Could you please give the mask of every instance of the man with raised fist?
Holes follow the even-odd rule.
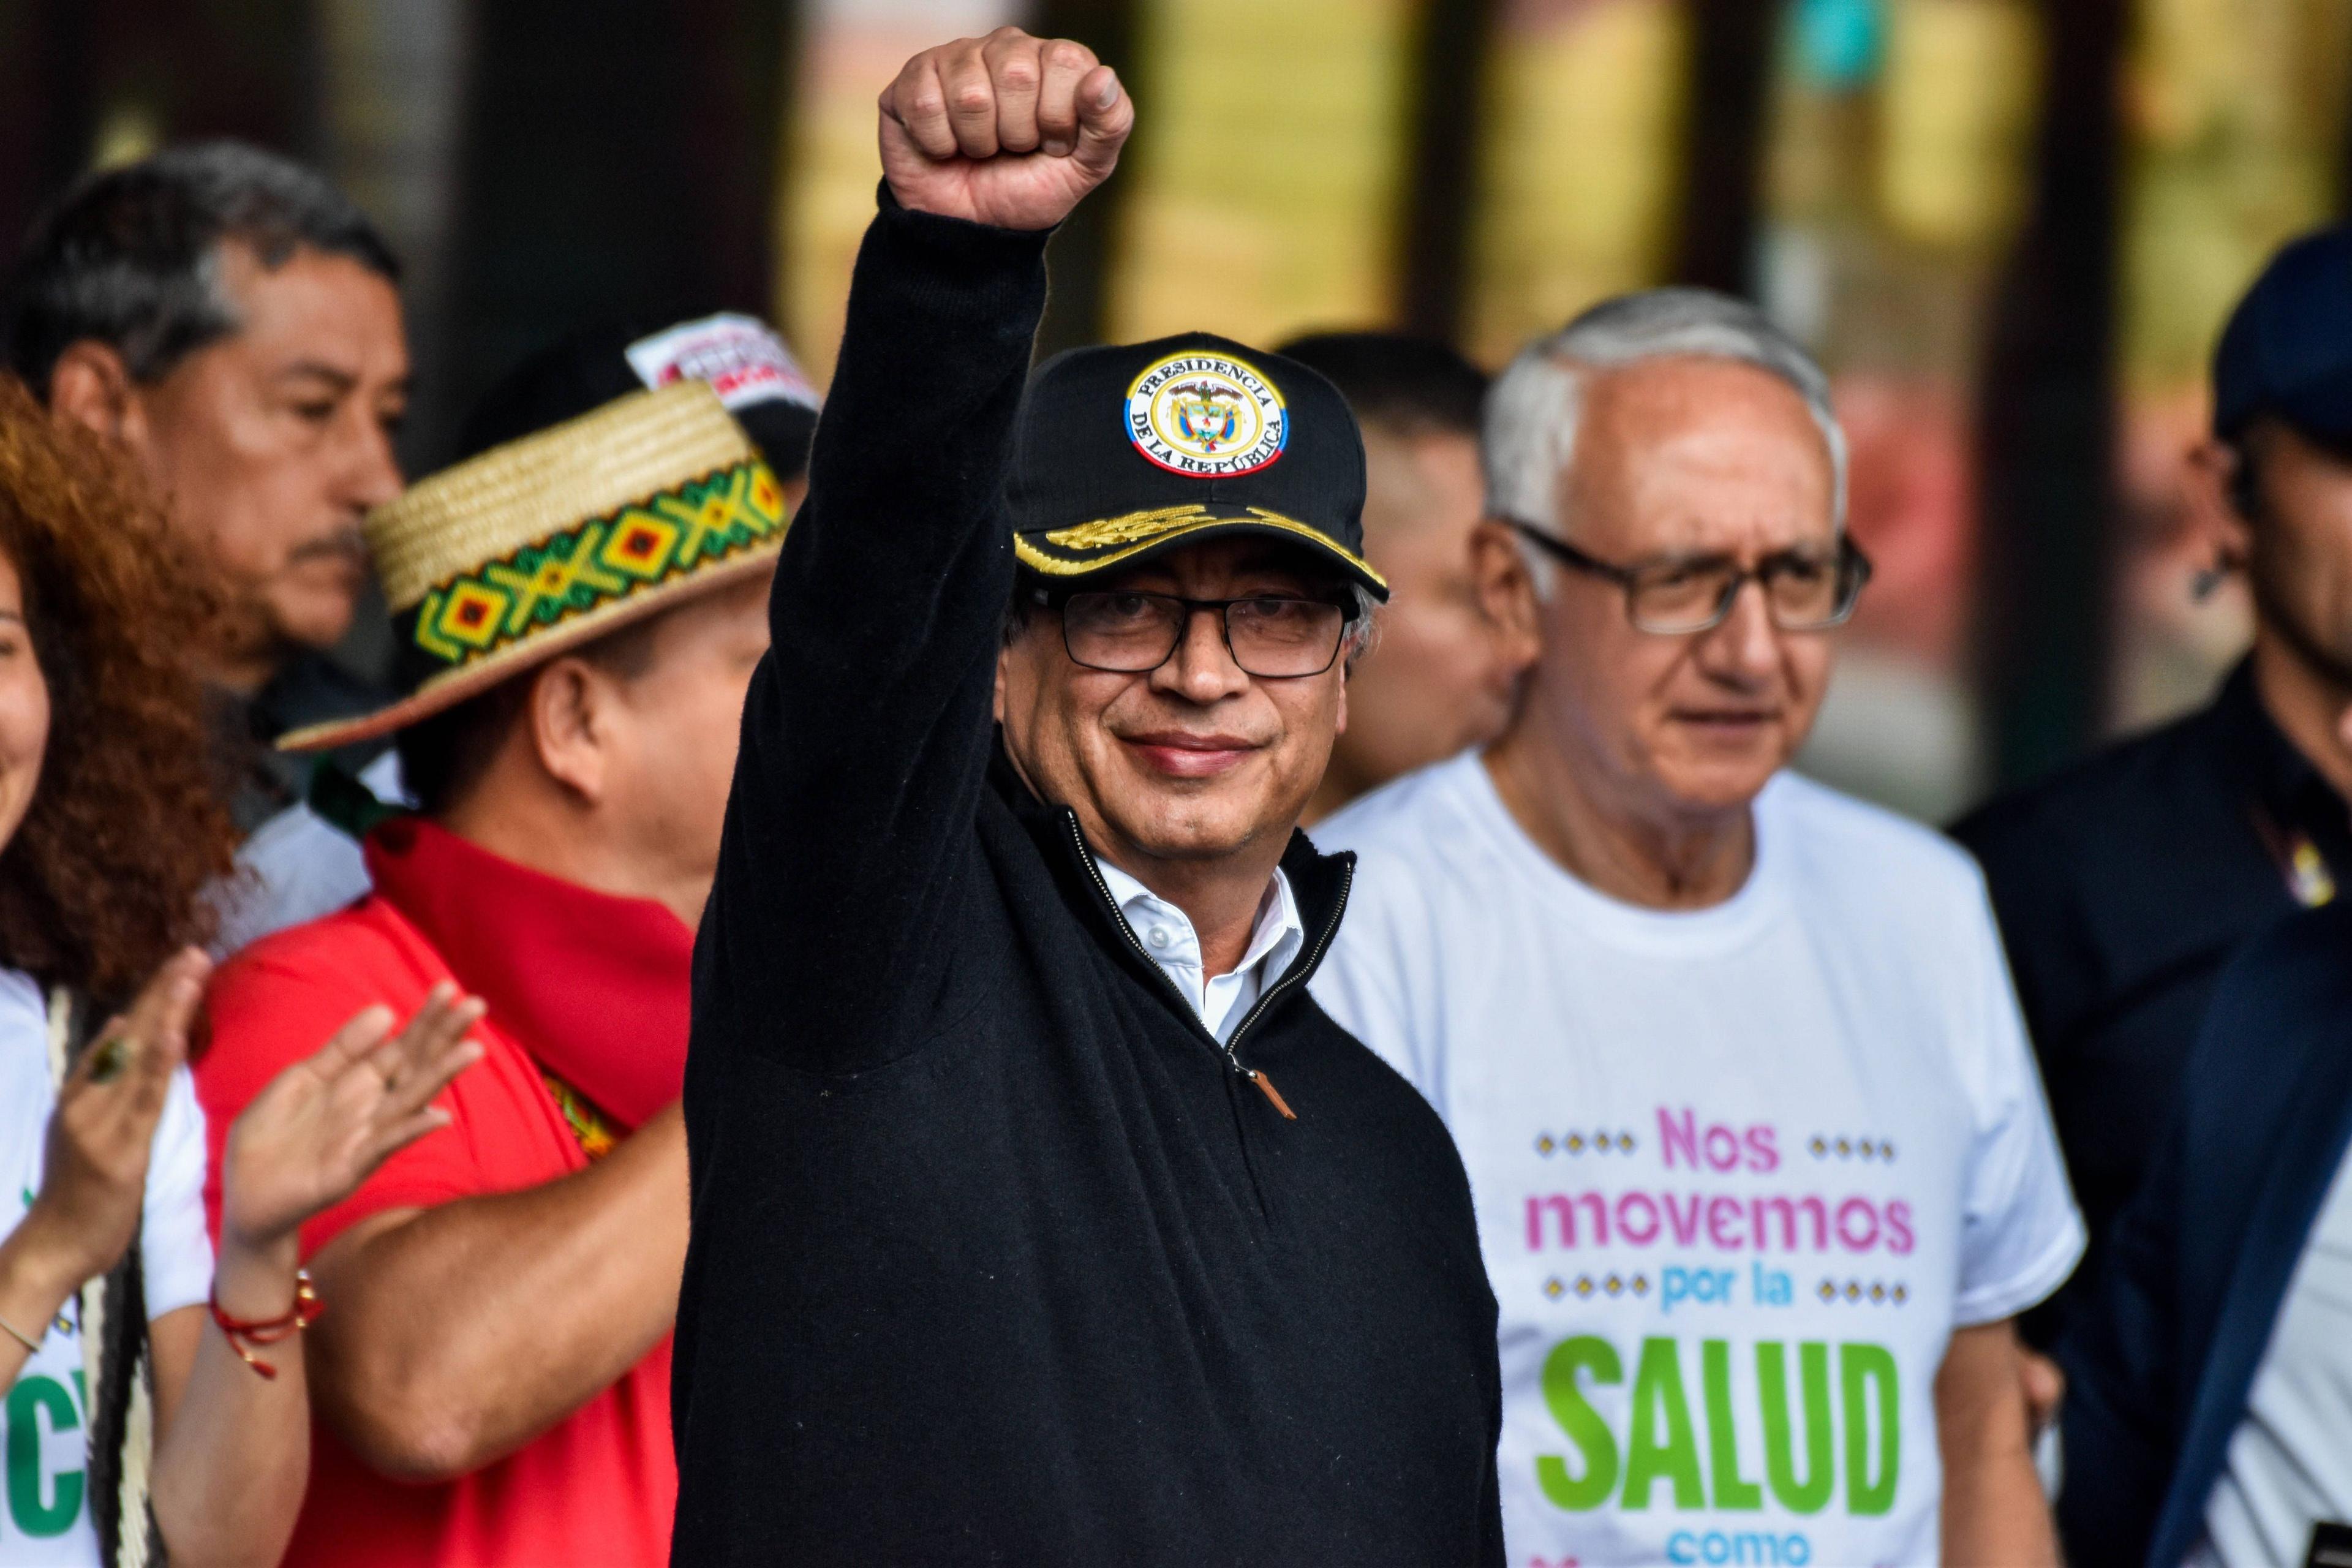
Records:
[[[695,1216],[677,1339],[677,1563],[1500,1563],[1495,1319],[1462,1167],[1433,1112],[1307,994],[1344,910],[1351,863],[1317,854],[1294,826],[1345,719],[1345,676],[1386,585],[1361,558],[1362,445],[1339,393],[1305,366],[1204,334],[1064,354],[1023,384],[1045,295],[1047,234],[1113,167],[1134,115],[1116,77],[1082,47],[1004,30],[919,54],[880,98],[884,191],[857,265],[839,368],[772,598],[773,647],[751,683],[719,872],[699,940],[686,1101]]]

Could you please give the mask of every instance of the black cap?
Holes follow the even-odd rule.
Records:
[[[610,322],[582,329],[525,359],[482,396],[459,429],[458,461],[592,411],[623,395],[691,377],[708,381],[779,478],[792,479],[804,470],[822,400],[779,335],[756,317],[723,312],[665,326]]]
[[[2352,442],[2352,226],[2322,230],[2293,241],[2276,254],[2233,311],[2220,342],[2214,359],[2214,432],[2224,439],[2235,438],[2257,415],[2273,414],[2318,442],[2337,447]]]
[[[1006,491],[1021,563],[1052,580],[1066,581],[1111,568],[1134,566],[1172,547],[1229,533],[1261,534],[1311,550],[1385,601],[1389,587],[1361,555],[1366,459],[1355,419],[1331,383],[1301,363],[1212,335],[1194,333],[1137,344],[1078,349],[1055,356],[1033,374],[1023,405]]]

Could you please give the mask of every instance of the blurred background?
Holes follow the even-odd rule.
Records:
[[[748,308],[777,320],[820,383],[830,373],[853,250],[873,205],[875,96],[908,53],[1006,22],[1085,39],[1128,78],[1145,116],[1123,174],[1056,238],[1045,348],[1200,327],[1265,343],[1306,328],[1390,324],[1452,340],[1488,367],[1602,294],[1663,281],[1697,282],[1755,298],[1823,359],[1853,443],[1853,531],[1879,564],[1806,766],[1927,820],[2200,698],[2243,644],[2248,616],[2236,584],[2192,604],[2197,555],[2176,500],[2180,454],[2205,417],[2205,363],[2227,308],[2280,239],[2346,213],[2352,0],[0,0],[0,237],[12,249],[32,213],[80,174],[184,137],[241,135],[321,164],[369,210],[402,251],[420,389],[404,455],[415,475],[437,466],[467,403],[520,355],[591,317]]]

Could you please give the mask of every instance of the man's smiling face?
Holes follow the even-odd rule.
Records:
[[[1068,656],[1057,611],[1038,606],[1005,645],[998,665],[996,708],[1008,752],[1031,787],[1047,801],[1072,807],[1095,848],[1135,875],[1151,862],[1213,859],[1290,832],[1346,721],[1344,655],[1318,674],[1286,679],[1254,678],[1234,661],[1216,615],[1193,614],[1173,654],[1155,670],[1118,674],[1080,666]],[[1218,539],[1171,552],[1142,568],[1086,586],[1219,600],[1256,596],[1337,599],[1333,580],[1299,552],[1260,538]]]

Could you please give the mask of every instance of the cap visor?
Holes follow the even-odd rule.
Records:
[[[2298,433],[2332,450],[2341,452],[2352,444],[2352,365],[2348,365],[2291,391],[2275,393],[2239,416],[2223,434],[2225,437],[2242,434],[2244,427],[2262,413],[2273,413]]]
[[[1389,584],[1364,559],[1318,528],[1265,509],[1216,504],[1197,504],[1137,512],[1065,527],[1016,531],[1014,541],[1016,556],[1024,565],[1051,579],[1068,580],[1116,569],[1134,569],[1174,549],[1220,537],[1244,535],[1270,538],[1324,558],[1383,603],[1389,598]]]

